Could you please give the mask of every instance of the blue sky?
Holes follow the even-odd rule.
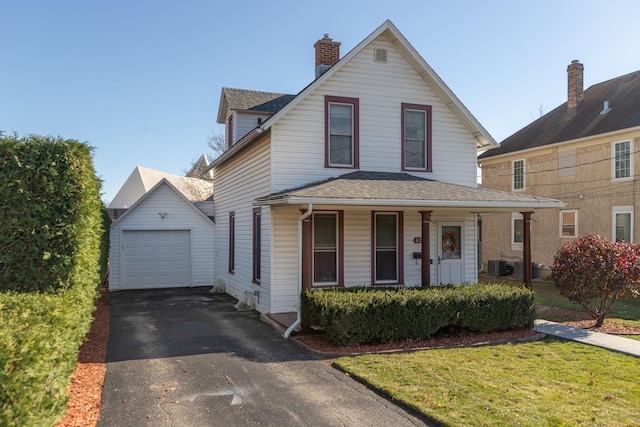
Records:
[[[205,143],[209,133],[222,131],[216,120],[222,86],[296,94],[314,78],[314,43],[327,32],[340,43],[343,55],[389,18],[498,142],[538,117],[540,109],[545,113],[566,101],[566,66],[575,58],[585,65],[585,87],[640,69],[640,40],[637,30],[640,2],[615,0],[605,2],[562,0],[515,1],[333,1],[299,1],[113,0],[26,0],[4,2],[0,7],[0,131],[59,136],[85,141],[95,148],[95,166],[103,183],[103,200],[110,201],[137,164],[181,175],[200,154],[209,151]]]

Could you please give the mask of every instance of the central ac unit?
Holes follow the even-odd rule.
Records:
[[[502,260],[488,260],[488,275],[495,277],[501,277],[506,275],[506,261]]]

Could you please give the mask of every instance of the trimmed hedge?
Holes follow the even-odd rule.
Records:
[[[305,290],[302,295],[303,321],[305,325],[315,324],[324,328],[327,338],[336,345],[375,342],[387,342],[411,339],[425,339],[447,326],[460,327],[471,331],[486,332],[533,326],[535,310],[533,293],[529,290],[503,285],[486,285],[482,284],[439,288],[389,288],[367,287],[337,288],[318,290]]]
[[[107,270],[108,238],[108,217],[100,198],[100,182],[93,167],[90,147],[77,141],[58,138],[31,136],[21,138],[0,134],[0,259],[0,426],[53,425],[65,414],[69,382],[77,361],[78,350],[90,327],[99,285]]]

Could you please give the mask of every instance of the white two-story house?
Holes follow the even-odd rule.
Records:
[[[426,286],[477,281],[478,269],[478,212],[523,212],[525,216],[537,209],[562,207],[560,201],[476,187],[476,153],[496,145],[495,141],[390,21],[385,22],[342,58],[339,43],[326,36],[316,43],[316,79],[296,95],[223,88],[218,121],[226,125],[228,148],[210,167],[214,176],[215,236],[214,265],[215,285],[263,313],[276,314],[298,312],[302,288],[368,285]]]

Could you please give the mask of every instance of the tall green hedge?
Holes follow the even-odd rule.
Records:
[[[329,340],[338,345],[373,342],[387,342],[403,340],[428,338],[444,327],[453,326],[472,331],[486,332],[521,327],[532,327],[534,317],[534,296],[530,290],[502,285],[467,285],[462,286],[439,288],[384,288],[368,287],[338,288],[322,290],[305,290],[302,296],[303,318],[304,325],[315,324],[323,327]]]
[[[53,425],[65,412],[70,377],[75,367],[79,348],[90,326],[99,284],[106,274],[107,264],[108,240],[106,211],[100,199],[100,182],[93,167],[90,146],[77,141],[51,137],[6,135],[0,134],[0,426]]]
[[[21,291],[50,290],[68,286],[72,275],[89,267],[99,256],[99,247],[94,244],[100,241],[103,231],[100,194],[100,180],[96,177],[91,160],[91,147],[77,141],[51,137],[29,136],[22,138],[15,136],[3,136],[0,140],[0,241],[0,289],[9,289]]]

